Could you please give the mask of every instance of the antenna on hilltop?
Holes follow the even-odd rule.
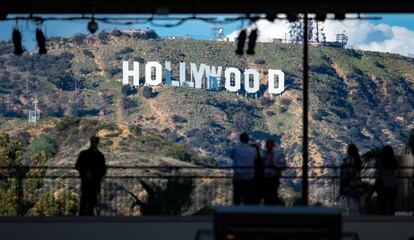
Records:
[[[215,25],[212,29],[211,27],[211,40],[216,41],[220,41],[224,39],[224,29],[223,27],[219,25]]]
[[[348,37],[345,33],[345,31],[342,32],[344,33],[337,34],[336,37],[336,41],[340,46],[341,47],[345,47],[347,45],[348,41]]]
[[[29,110],[28,121],[30,123],[34,123],[35,125],[40,118],[40,111],[38,109],[38,105],[37,105],[39,101],[38,100],[37,93],[36,96],[33,102],[34,107],[33,110]]]

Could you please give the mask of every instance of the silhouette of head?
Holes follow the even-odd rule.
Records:
[[[348,146],[347,153],[349,157],[353,160],[353,163],[352,163],[355,167],[359,169],[362,168],[362,163],[357,146],[354,144],[349,144]]]
[[[274,146],[275,148],[275,144],[274,140],[266,140],[265,146],[266,148],[269,152],[272,151],[273,151]]]
[[[348,144],[347,154],[350,156],[354,157],[359,155],[358,148],[355,146],[357,145],[351,144],[349,146]]]
[[[393,148],[389,145],[387,145],[382,149],[381,153],[380,162],[383,167],[390,170],[394,170],[397,166]]]
[[[240,134],[240,141],[243,143],[248,143],[249,141],[249,137],[247,133],[244,133]]]
[[[99,141],[100,141],[99,137],[95,136],[92,136],[90,139],[90,144],[91,148],[96,149],[97,149],[98,145],[99,145]]]

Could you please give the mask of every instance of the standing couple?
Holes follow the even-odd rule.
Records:
[[[267,140],[265,153],[262,158],[260,148],[258,145],[249,143],[249,137],[247,133],[242,133],[240,136],[240,143],[235,146],[231,153],[231,157],[233,160],[234,175],[233,184],[233,203],[236,205],[245,204],[249,205],[254,204],[259,204],[263,201],[266,204],[276,204],[278,199],[277,193],[280,181],[282,171],[286,166],[285,161],[277,150],[275,150],[275,144],[273,140]]]

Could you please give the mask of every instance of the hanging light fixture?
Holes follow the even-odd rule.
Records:
[[[0,10],[0,20],[6,20],[8,15],[7,13]]]
[[[327,16],[327,14],[323,12],[318,12],[320,13],[316,13],[315,20],[320,22],[324,22],[326,20]]]
[[[347,15],[343,12],[336,12],[335,15],[335,20],[339,20],[341,21],[345,20],[346,16]]]
[[[296,22],[298,19],[298,13],[294,12],[288,12],[290,13],[286,13],[286,17],[289,23],[290,22]]]
[[[254,55],[255,53],[255,47],[258,35],[258,31],[259,30],[255,29],[251,31],[249,35],[248,49],[247,49],[246,53],[250,55]]]
[[[235,52],[235,53],[239,55],[243,55],[244,51],[244,46],[246,41],[247,35],[247,33],[245,29],[241,30],[237,39],[237,48]]]
[[[94,18],[92,18],[90,22],[89,21],[87,27],[90,33],[93,34],[98,30],[98,25]]]
[[[266,19],[270,22],[274,22],[277,17],[277,14],[275,13],[267,13],[266,15]]]
[[[22,37],[20,32],[16,27],[14,30],[13,28],[12,39],[14,47],[14,54],[17,55],[21,55],[24,51],[22,45]]]
[[[38,46],[38,51],[40,55],[45,54],[47,53],[46,44],[46,39],[42,31],[38,28],[36,30],[36,38]]]

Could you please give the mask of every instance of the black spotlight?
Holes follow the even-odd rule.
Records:
[[[254,55],[255,53],[255,47],[258,35],[257,29],[255,29],[251,31],[249,37],[248,48],[246,52],[246,53],[250,55]]]
[[[46,44],[46,39],[43,33],[40,29],[36,29],[36,38],[38,46],[38,51],[41,56],[41,54],[45,54],[47,53]]]
[[[21,34],[19,30],[15,28],[13,31],[12,35],[12,39],[14,47],[14,54],[17,55],[21,55],[23,53],[22,42],[22,38]]]
[[[247,35],[246,31],[244,28],[239,34],[238,38],[237,39],[237,48],[235,52],[235,53],[239,55],[243,55],[244,51],[244,46],[246,41]]]
[[[295,13],[289,12],[291,13],[287,13],[286,16],[287,20],[290,22],[296,22],[298,19],[298,15],[299,14]]]
[[[8,15],[7,13],[3,12],[0,11],[0,20],[6,20]]]
[[[335,13],[335,20],[341,20],[339,21],[345,20],[346,16],[345,17],[345,13]]]
[[[87,27],[90,33],[93,34],[98,30],[98,25],[93,18],[88,24],[88,26]]]
[[[266,15],[266,19],[270,22],[274,22],[277,17],[277,14],[275,13],[267,13]]]
[[[324,22],[326,20],[327,14],[325,13],[316,13],[316,15],[315,20],[320,22]]]

